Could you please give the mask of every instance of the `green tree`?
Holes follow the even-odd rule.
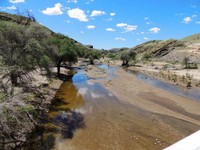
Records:
[[[130,61],[133,60],[135,60],[136,56],[136,53],[135,52],[125,51],[121,53],[120,58],[123,62],[122,61],[122,66],[128,66]]]
[[[189,67],[189,61],[190,61],[188,57],[184,57],[182,63],[183,64],[185,69],[188,69]]]
[[[2,21],[1,23],[0,21],[0,54],[2,63],[9,68],[9,70],[5,76],[9,77],[13,86],[14,86],[18,85],[19,81],[25,81],[25,80],[28,76],[29,72],[34,70],[38,67],[44,67],[47,69],[49,68],[45,66],[48,63],[44,63],[44,59],[43,61],[40,61],[44,58],[45,52],[44,54],[44,49],[41,43],[42,43],[43,39],[44,37],[44,39],[49,36],[49,33],[48,33],[37,26],[26,26],[11,22],[6,22]]]
[[[57,73],[59,76],[60,72],[60,68],[61,68],[63,63],[64,63],[69,66],[70,66],[74,63],[78,61],[77,60],[78,46],[77,46],[68,38],[61,34],[54,34],[53,36],[49,38],[48,43],[49,55],[53,62],[57,68]]]
[[[94,65],[94,61],[95,59],[99,59],[101,56],[100,52],[99,52],[95,50],[89,50],[85,52],[84,58],[88,58],[91,65]]]

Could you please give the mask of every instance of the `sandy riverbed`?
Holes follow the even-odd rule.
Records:
[[[105,80],[101,78],[105,78],[109,75],[104,70],[94,66],[90,66],[85,69],[84,73],[91,79],[88,82],[90,86],[97,82],[105,88],[107,92],[100,92],[104,89],[93,87],[87,90],[87,86],[77,90],[71,83],[65,85],[67,89],[74,87],[73,92],[67,91],[72,94],[66,94],[70,97],[63,101],[67,108],[70,106],[72,101],[71,96],[76,98],[77,93],[84,93],[87,95],[83,96],[84,106],[75,110],[75,113],[80,113],[84,122],[84,127],[77,129],[73,133],[73,138],[63,139],[61,135],[62,131],[57,130],[56,134],[49,132],[47,134],[47,138],[55,135],[55,140],[52,149],[59,150],[67,149],[70,150],[144,150],[159,150],[167,147],[196,131],[200,129],[200,102],[199,102],[175,95],[163,90],[154,87],[141,80],[137,79],[134,75],[127,72],[121,68],[118,68],[115,73],[118,76]],[[49,113],[55,115],[53,111]],[[56,110],[61,107],[59,105],[57,109]]]
[[[109,91],[110,95],[115,97],[108,97],[100,98],[96,100],[92,100],[92,105],[90,101],[90,107],[85,109],[92,107],[93,111],[89,113],[86,110],[85,117],[86,129],[77,130],[73,139],[58,144],[57,149],[61,149],[66,146],[71,150],[81,149],[88,150],[99,150],[103,149],[108,150],[126,150],[143,149],[141,150],[150,149],[154,150],[157,149],[162,149],[178,141],[196,131],[200,129],[200,103],[183,97],[178,96],[154,87],[139,80],[133,75],[122,69],[118,69],[116,72],[117,77],[110,80],[98,81],[101,85]],[[85,72],[93,78],[101,76],[105,76],[105,72],[101,71],[96,68],[91,67],[91,68]],[[88,81],[91,83],[95,82],[95,80]]]

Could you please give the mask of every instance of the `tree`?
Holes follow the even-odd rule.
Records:
[[[44,68],[49,72],[49,68],[44,65],[46,65],[45,61],[47,61],[48,60],[43,58],[45,58],[44,48],[42,44],[43,39],[47,38],[49,35],[49,33],[38,26],[28,26],[20,25],[16,23],[12,22],[6,22],[2,21],[1,23],[0,21],[0,54],[2,63],[10,70],[5,75],[4,77],[9,77],[10,80],[13,86],[17,86],[20,80],[22,82],[29,77],[28,74],[31,71],[35,70],[37,67]]]
[[[122,61],[122,66],[128,66],[130,61],[133,60],[135,60],[136,56],[136,53],[134,52],[129,51],[125,51],[121,53],[120,58],[123,62]]]
[[[62,67],[62,64],[65,63],[69,66],[70,66],[74,63],[77,62],[77,55],[78,47],[68,38],[61,34],[54,34],[53,36],[49,38],[47,45],[48,45],[49,53],[49,57],[50,57],[57,68],[57,74],[60,75],[60,67]]]
[[[100,55],[97,51],[90,51],[89,56],[90,64],[94,65],[94,61],[95,59],[99,59]]]
[[[184,68],[187,69],[189,68],[189,61],[190,61],[188,57],[184,57],[182,64],[186,67]]]
[[[99,59],[101,54],[100,53],[100,52],[93,50],[89,50],[85,52],[84,58],[88,58],[90,62],[91,65],[94,65],[94,61],[95,59]]]

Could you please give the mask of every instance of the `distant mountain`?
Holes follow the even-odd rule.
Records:
[[[108,51],[111,53],[116,53],[121,52],[130,48],[124,47],[120,48],[113,48]]]
[[[161,57],[167,54],[175,49],[175,48],[180,47],[185,47],[185,46],[184,42],[173,39],[168,39],[170,40],[155,40],[146,42],[142,44],[141,44],[129,49],[131,51],[133,51],[137,53],[138,54],[145,54],[145,53],[150,55],[152,57]]]

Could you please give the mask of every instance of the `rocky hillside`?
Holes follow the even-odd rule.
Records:
[[[159,40],[155,40],[144,43],[137,46],[129,49],[131,51],[133,51],[137,53],[138,54],[146,54],[144,53],[151,55],[149,56],[159,58],[166,55],[175,49],[179,47],[186,47],[185,43],[174,39],[170,39],[168,40],[163,40],[165,41]]]
[[[199,33],[197,34],[196,34],[186,37],[180,40],[188,43],[200,43],[200,33]]]
[[[190,61],[198,63],[200,63],[200,34],[196,34],[189,36],[180,40],[173,39],[165,40],[154,40],[146,42],[131,48],[117,48],[109,50],[110,53],[113,54],[120,56],[122,52],[127,51],[131,52],[135,52],[139,58],[142,58],[143,56],[147,56],[151,58],[157,59],[165,61],[176,62],[180,62],[186,57],[188,57]]]

